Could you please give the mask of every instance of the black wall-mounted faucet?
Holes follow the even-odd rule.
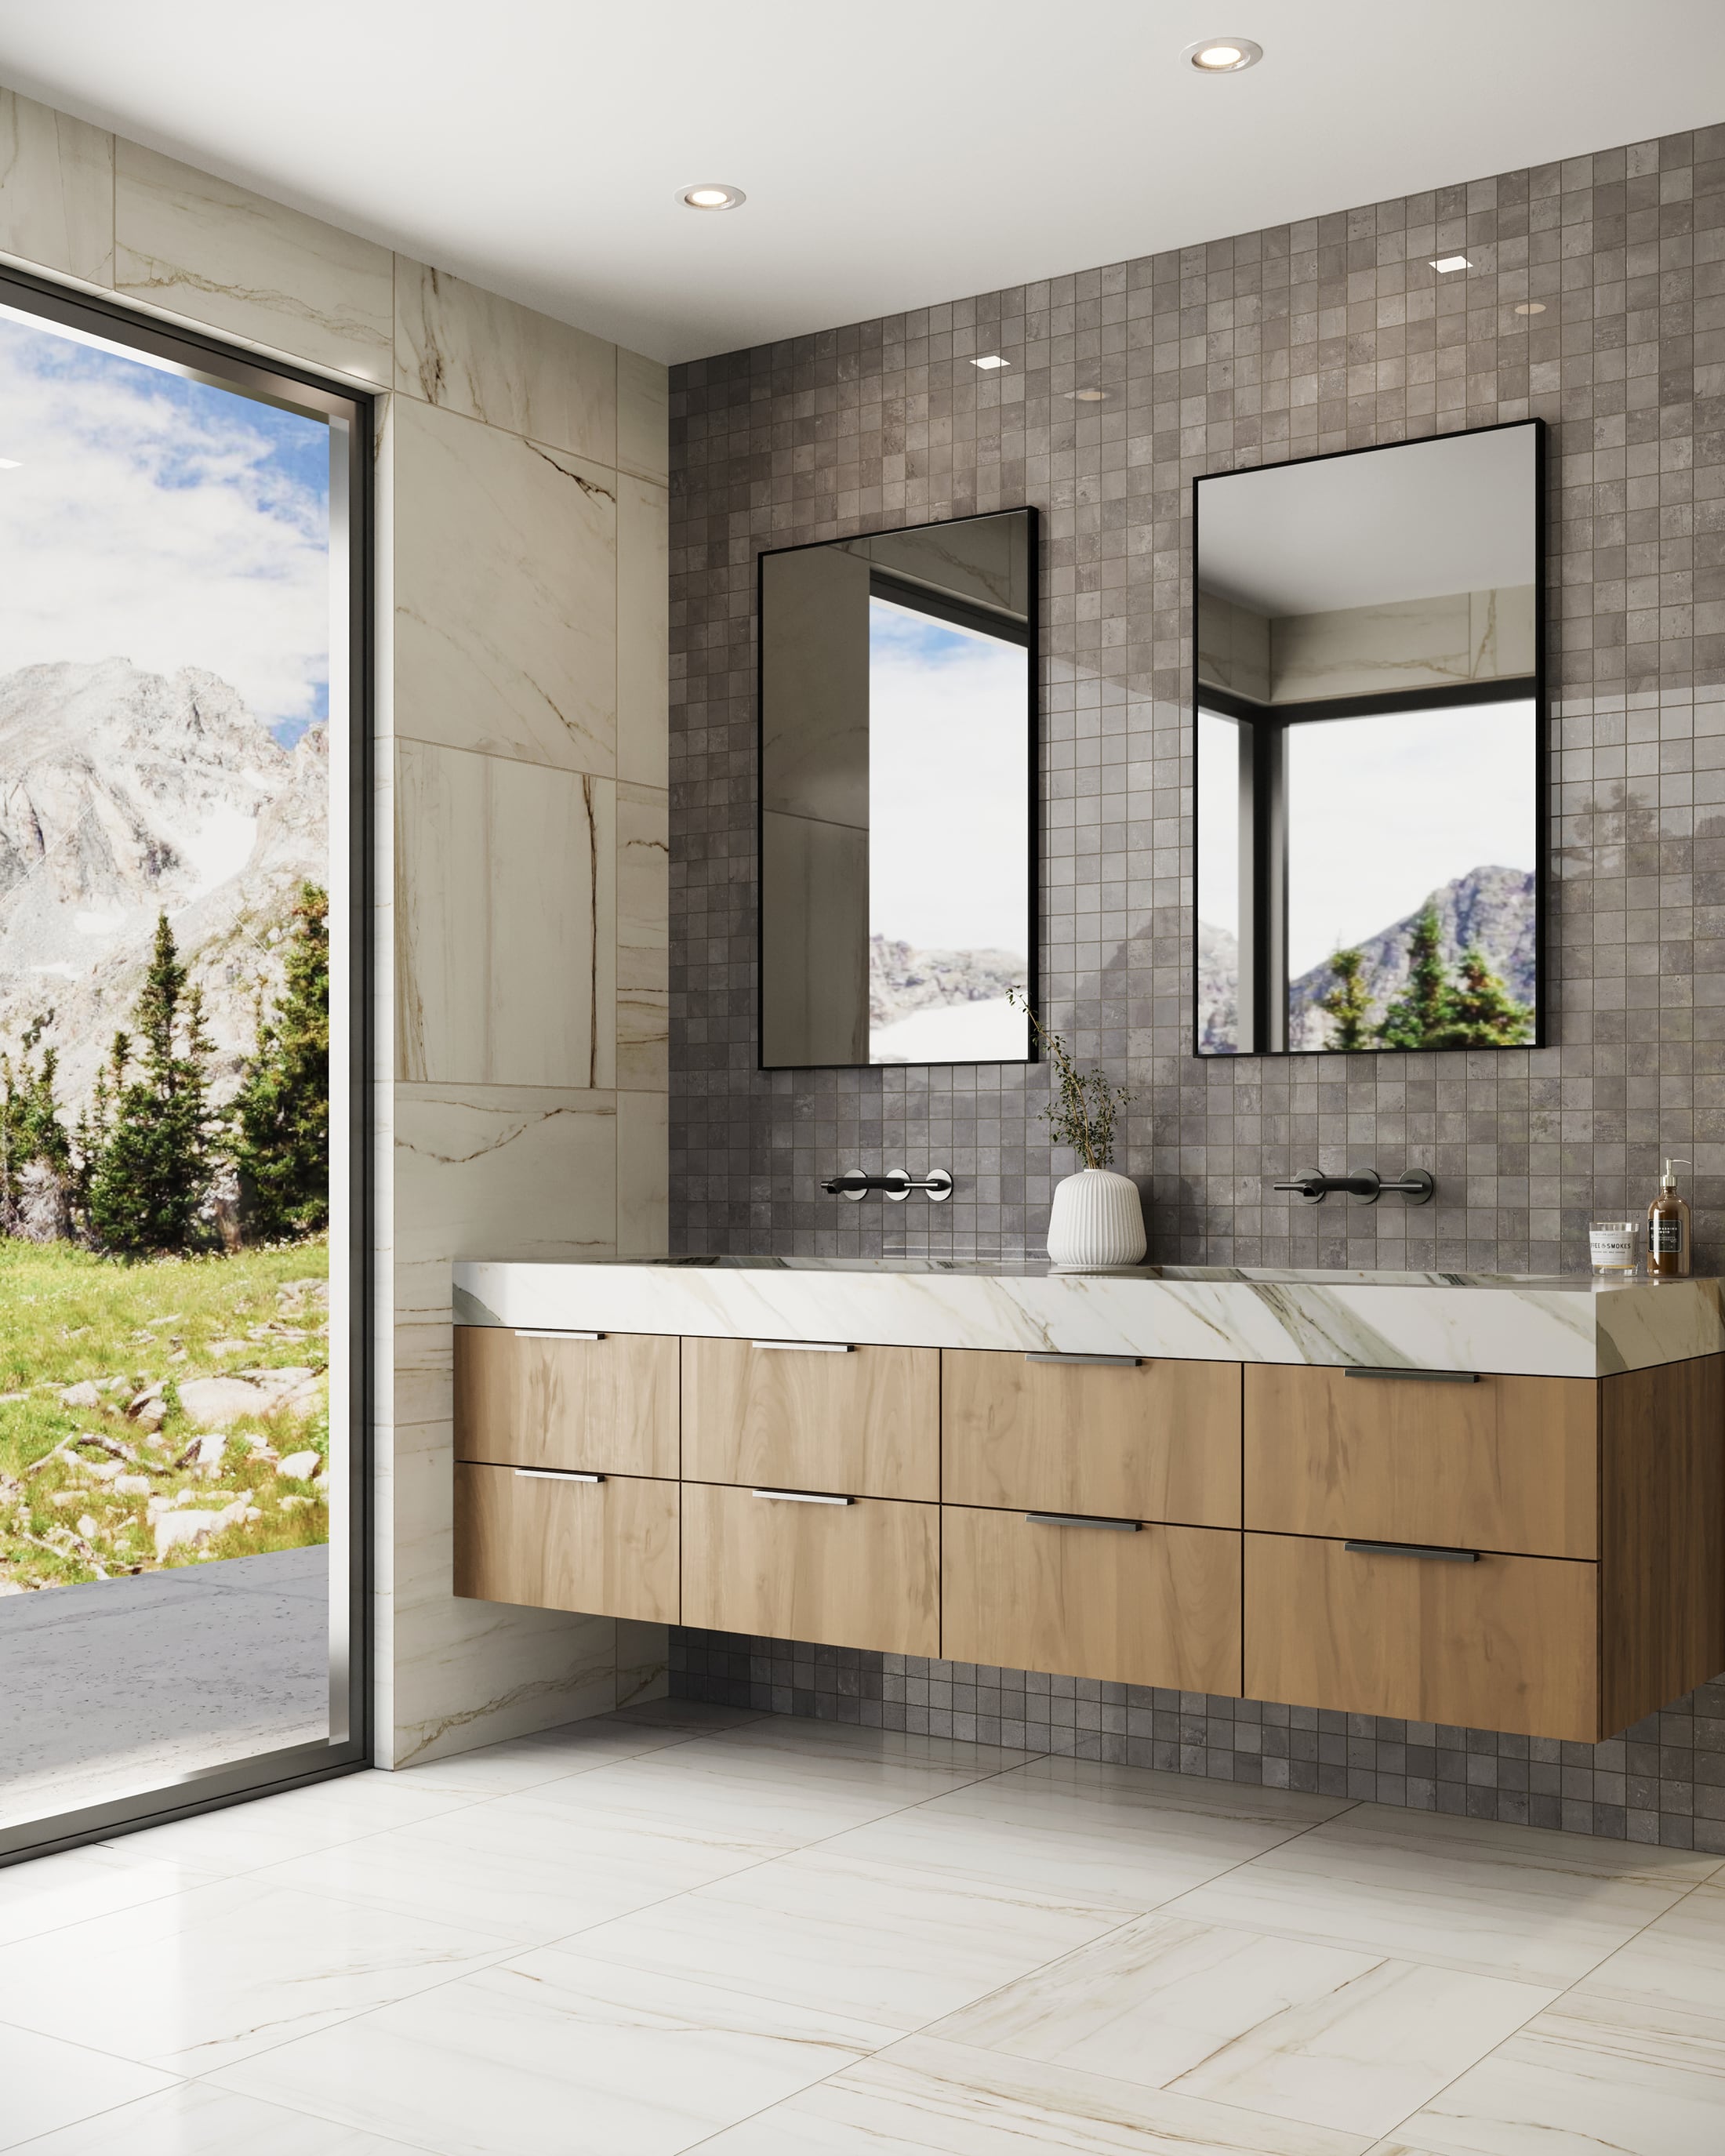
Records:
[[[1274,1183],[1275,1190],[1296,1194],[1305,1204],[1320,1204],[1332,1193],[1342,1193],[1368,1204],[1375,1204],[1382,1194],[1397,1194],[1410,1205],[1430,1203],[1435,1194],[1435,1179],[1430,1172],[1419,1169],[1405,1170],[1399,1179],[1385,1182],[1374,1169],[1351,1171],[1345,1176],[1332,1176],[1316,1171],[1299,1171],[1291,1181]]]
[[[894,1168],[874,1177],[860,1169],[851,1169],[823,1181],[822,1188],[828,1194],[839,1195],[858,1203],[871,1190],[881,1191],[891,1202],[903,1202],[913,1190],[923,1193],[932,1203],[942,1203],[951,1197],[954,1185],[952,1175],[944,1169],[933,1169],[922,1178],[913,1178],[903,1168]]]

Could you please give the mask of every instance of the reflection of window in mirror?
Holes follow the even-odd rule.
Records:
[[[1027,1060],[1028,1023],[1007,993],[1032,988],[1034,838],[1033,795],[1035,584],[1034,513],[1024,511],[762,555],[761,564],[762,1058],[763,1067]]]
[[[1203,1055],[1532,1045],[1538,1031],[1542,839],[1538,422],[1201,479],[1197,485],[1197,702],[1196,1052]]]

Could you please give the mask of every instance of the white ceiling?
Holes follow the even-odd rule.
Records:
[[[1378,451],[1279,465],[1203,480],[1199,489],[1199,579],[1203,588],[1275,619],[1457,593],[1532,585],[1536,576],[1535,429],[1530,424],[1396,445]]]
[[[685,359],[1725,120],[1725,8],[1712,0],[675,0],[603,5],[548,0],[299,0],[280,10],[228,0],[0,0],[0,80],[663,359]],[[1187,43],[1230,31],[1260,41],[1264,61],[1240,76],[1202,78],[1179,59]],[[679,205],[676,190],[703,178],[740,185],[750,199],[737,211],[701,216]]]

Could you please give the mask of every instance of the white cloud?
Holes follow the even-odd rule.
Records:
[[[202,666],[233,684],[265,725],[316,716],[327,664],[330,603],[322,490],[296,474],[279,451],[284,416],[228,393],[202,390],[191,409],[180,382],[140,362],[94,352],[40,328],[0,317],[0,456],[15,465],[0,472],[0,675],[33,663],[124,657],[153,672]]]

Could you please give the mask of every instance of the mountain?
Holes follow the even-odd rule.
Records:
[[[45,1040],[60,1051],[60,1099],[75,1114],[117,1029],[128,1029],[160,911],[167,911],[191,978],[203,988],[209,1029],[217,1044],[216,1096],[231,1094],[254,1037],[253,1002],[259,982],[274,993],[293,901],[301,880],[327,883],[328,742],[325,727],[311,728],[291,751],[283,747],[227,682],[194,667],[164,677],[116,660],[33,665],[0,679],[0,1046],[13,1050],[31,1018],[52,1011]]]
[[[871,1029],[878,1029],[915,1012],[952,1004],[1000,999],[1014,986],[1023,987],[1028,973],[1024,957],[999,950],[958,951],[922,949],[875,935],[870,944],[870,1015]]]
[[[1430,894],[1424,904],[1435,907],[1440,921],[1443,963],[1452,970],[1462,951],[1479,948],[1517,1000],[1532,1004],[1535,983],[1535,880],[1532,873],[1487,865],[1476,869]],[[1200,921],[1199,927],[1198,1009],[1200,1041],[1211,1052],[1232,1045],[1239,960],[1234,937]],[[1421,907],[1359,943],[1373,1023],[1407,984],[1409,937]],[[1296,1049],[1322,1049],[1329,1040],[1330,1021],[1317,1004],[1335,978],[1327,959],[1298,978],[1290,987],[1289,1045]]]

